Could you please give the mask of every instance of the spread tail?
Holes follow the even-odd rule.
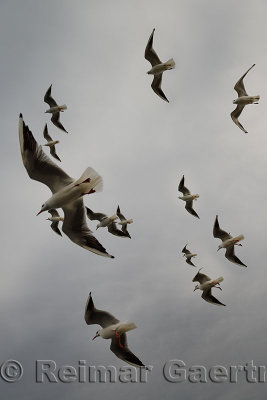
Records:
[[[174,62],[173,58],[170,59],[165,63],[168,67],[168,69],[174,69],[175,67],[175,60]]]
[[[82,186],[84,193],[88,193],[99,192],[103,190],[103,182],[102,178],[93,168],[89,167],[88,167],[77,181],[76,181],[72,184],[75,186],[84,185]]]

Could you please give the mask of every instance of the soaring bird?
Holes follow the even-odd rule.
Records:
[[[52,222],[52,224],[50,225],[53,231],[59,235],[62,236],[62,235],[58,227],[58,225],[60,221],[64,221],[64,218],[60,217],[60,216],[56,209],[51,209],[48,211],[51,215],[52,216],[46,219]]]
[[[198,255],[193,253],[191,253],[187,248],[186,249],[187,245],[185,245],[182,251],[184,254],[182,255],[186,257],[186,263],[195,267],[195,266],[191,260],[191,258],[195,257]]]
[[[127,237],[131,238],[131,237],[127,229],[127,225],[133,223],[133,219],[126,219],[122,213],[121,213],[119,205],[118,205],[116,213],[118,216],[120,220],[121,221],[117,223],[122,226],[122,231],[125,235]]]
[[[193,200],[195,200],[200,196],[197,194],[192,195],[189,189],[184,186],[184,176],[183,176],[180,182],[177,190],[183,193],[183,196],[179,196],[179,200],[180,199],[186,202],[185,209],[192,215],[198,218],[199,218],[198,214],[196,212],[193,208]]]
[[[221,284],[219,283],[223,281],[223,277],[220,277],[214,280],[213,280],[208,276],[204,274],[199,272],[202,268],[201,268],[195,276],[192,281],[195,282],[200,282],[198,283],[200,284],[195,286],[194,291],[198,289],[202,290],[203,292],[201,297],[206,301],[213,304],[225,306],[226,305],[222,303],[212,295],[211,291],[213,286],[221,290],[220,286],[215,286]]]
[[[51,107],[44,113],[51,113],[52,115],[51,119],[52,123],[60,129],[68,133],[61,123],[60,120],[60,112],[64,112],[67,108],[66,104],[59,106],[56,102],[51,95],[52,84],[51,84],[46,93],[44,97],[44,102],[45,102]]]
[[[248,95],[245,89],[243,81],[244,78],[247,74],[255,65],[254,63],[237,82],[234,87],[234,89],[238,94],[238,98],[234,100],[233,99],[233,104],[237,104],[237,106],[233,112],[231,113],[231,117],[234,122],[243,132],[248,133],[242,125],[238,120],[238,118],[246,105],[251,104],[258,104],[260,97],[259,95],[255,96],[248,96]]]
[[[48,133],[47,123],[44,128],[43,135],[47,142],[44,146],[48,146],[50,149],[50,153],[53,157],[59,161],[61,161],[56,152],[55,145],[59,143],[59,140],[53,141],[51,137]]]
[[[25,124],[23,120],[22,114],[20,114],[19,121],[19,134],[21,153],[24,165],[30,178],[43,183],[48,186],[53,194],[42,206],[39,214],[44,211],[62,207],[64,214],[64,221],[62,226],[62,230],[73,242],[82,247],[97,254],[107,257],[115,258],[107,253],[105,249],[92,234],[86,223],[86,212],[83,201],[83,194],[96,192],[102,190],[102,179],[91,167],[87,168],[81,178],[76,181],[68,175],[49,158],[43,151],[41,145],[40,147],[29,129]]]
[[[153,30],[148,41],[145,51],[145,59],[146,59],[151,63],[152,67],[147,73],[147,74],[151,74],[155,76],[152,82],[151,86],[155,93],[164,100],[168,102],[170,102],[169,101],[165,95],[161,88],[162,77],[162,73],[167,70],[174,69],[175,67],[175,63],[173,59],[172,58],[167,61],[168,62],[162,63],[157,54],[153,48],[153,38],[155,29],[153,29]]]
[[[246,267],[246,265],[241,262],[239,258],[235,255],[234,250],[234,245],[243,246],[237,242],[241,241],[245,238],[242,234],[235,237],[233,237],[228,233],[220,228],[218,220],[218,215],[216,215],[216,216],[213,229],[213,237],[221,239],[222,243],[219,246],[217,251],[218,251],[222,248],[226,248],[225,256],[228,260],[238,265]]]
[[[85,310],[85,320],[88,325],[96,324],[100,325],[103,329],[98,330],[94,336],[93,340],[100,336],[105,339],[111,339],[110,349],[117,357],[126,362],[137,367],[146,367],[132,352],[129,348],[127,341],[126,332],[136,328],[135,324],[131,322],[121,322],[111,314],[105,311],[96,309],[90,292],[86,305]]]

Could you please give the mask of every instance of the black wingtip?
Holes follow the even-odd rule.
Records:
[[[19,118],[23,118],[22,113],[20,113],[19,116]]]
[[[111,255],[110,258],[114,259],[115,257]]]

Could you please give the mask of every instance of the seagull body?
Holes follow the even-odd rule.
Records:
[[[200,284],[195,286],[194,291],[198,289],[202,290],[203,292],[201,297],[206,301],[213,304],[225,306],[226,305],[222,303],[212,295],[211,290],[214,286],[215,287],[219,289],[222,290],[218,285],[224,280],[222,276],[218,278],[213,280],[208,276],[204,274],[199,272],[202,268],[201,268],[193,279],[192,281],[195,282],[200,282],[198,283]]]
[[[58,227],[58,225],[60,221],[64,221],[64,218],[60,216],[56,209],[52,209],[48,211],[51,215],[52,216],[46,219],[52,222],[51,226],[50,224],[52,230],[59,235],[62,236],[62,235]]]
[[[51,137],[48,133],[47,123],[44,128],[43,135],[47,142],[44,146],[48,146],[50,149],[50,154],[55,158],[60,161],[61,161],[56,152],[56,150],[55,145],[59,143],[59,141],[57,140],[53,141]]]
[[[185,247],[188,245],[185,245],[182,251],[184,253],[183,256],[186,257],[186,262],[190,265],[194,266],[195,268],[195,266],[191,260],[191,258],[195,257],[198,255],[193,253],[192,253]]]
[[[235,110],[231,113],[231,117],[233,121],[243,132],[248,133],[238,120],[238,118],[246,105],[251,104],[258,104],[260,97],[259,95],[255,96],[248,96],[248,95],[245,89],[243,81],[244,78],[247,74],[255,65],[254,63],[246,72],[237,82],[234,87],[234,89],[238,94],[238,98],[234,100],[233,99],[233,104],[237,104],[237,106]]]
[[[116,213],[118,216],[120,220],[121,221],[117,223],[122,226],[122,232],[124,232],[125,236],[131,238],[131,237],[127,229],[127,225],[133,223],[133,219],[126,219],[122,213],[121,214],[120,208],[118,205]]]
[[[68,133],[63,126],[60,121],[60,112],[64,112],[65,109],[67,109],[67,107],[65,104],[60,106],[58,105],[51,95],[52,84],[51,84],[46,93],[44,97],[44,102],[46,102],[50,107],[49,109],[44,112],[47,113],[51,113],[52,115],[51,119],[52,123],[60,129]]]
[[[114,216],[110,217],[103,213],[95,213],[90,209],[87,206],[86,209],[87,215],[90,220],[96,220],[100,221],[100,224],[98,224],[97,227],[101,227],[99,226],[102,222],[101,228],[102,227],[107,226],[108,231],[112,234],[116,236],[123,237],[127,237],[127,234],[117,228],[115,221],[118,217],[116,214]],[[114,220],[110,220],[111,217]]]
[[[111,314],[105,311],[96,309],[93,302],[92,297],[90,292],[86,305],[85,310],[85,320],[88,325],[95,324],[101,325],[102,329],[98,330],[94,336],[93,340],[99,336],[105,339],[111,339],[111,343],[110,350],[119,358],[128,363],[137,367],[145,367],[143,363],[132,353],[128,346],[126,332],[136,328],[135,324],[131,322],[121,322]]]
[[[155,93],[164,100],[168,102],[169,102],[167,98],[161,88],[162,77],[162,73],[167,70],[175,68],[175,63],[173,59],[169,59],[166,63],[162,63],[157,54],[153,48],[153,38],[155,29],[153,29],[153,30],[148,41],[145,51],[145,59],[146,59],[151,63],[152,67],[146,74],[150,74],[154,75],[154,78],[152,83],[151,86]]]
[[[218,251],[222,248],[226,248],[225,256],[228,260],[238,265],[246,267],[246,265],[241,262],[234,252],[234,245],[243,246],[237,242],[241,241],[245,238],[242,234],[235,237],[233,237],[228,233],[220,228],[218,220],[218,216],[216,216],[213,229],[213,237],[221,239],[222,243],[218,246]]]
[[[107,253],[105,249],[92,234],[86,223],[86,211],[84,205],[82,196],[86,193],[91,193],[102,190],[102,178],[90,167],[82,174],[81,178],[76,181],[68,175],[49,158],[43,151],[41,146],[39,146],[28,127],[24,123],[22,115],[20,113],[19,124],[19,135],[21,152],[24,165],[30,178],[40,182],[48,186],[53,194],[48,201],[44,203],[41,210],[38,214],[46,210],[58,208],[62,208],[64,213],[64,219],[62,227],[62,231],[75,243],[80,246],[99,255],[112,258],[115,258]]]
[[[99,223],[98,225],[97,223],[96,229],[100,228],[101,227],[106,227],[110,225],[112,223],[117,219],[118,219],[118,217],[115,213],[115,215],[113,215],[109,217],[108,216],[103,218]]]
[[[183,193],[183,196],[178,196],[179,198],[180,199],[186,202],[185,209],[192,215],[198,218],[199,218],[198,214],[196,212],[193,208],[193,200],[195,200],[200,196],[197,194],[192,195],[189,189],[184,186],[184,176],[183,176],[180,182],[177,190]]]

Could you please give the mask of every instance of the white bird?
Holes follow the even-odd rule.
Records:
[[[93,340],[99,336],[105,339],[111,339],[111,344],[110,349],[117,357],[126,362],[137,367],[146,367],[131,351],[128,346],[126,332],[136,328],[135,324],[131,322],[121,322],[111,314],[105,311],[96,309],[93,302],[92,297],[90,292],[86,305],[84,318],[88,325],[96,324],[100,325],[103,329],[98,330],[94,336]]]
[[[178,190],[183,193],[183,196],[179,196],[179,200],[180,199],[186,202],[185,209],[192,215],[198,218],[199,218],[198,214],[196,212],[193,208],[193,200],[195,200],[200,196],[197,194],[192,195],[189,189],[184,186],[184,175],[179,183]]]
[[[246,105],[251,104],[258,104],[260,97],[259,95],[255,96],[248,96],[248,95],[245,89],[243,81],[244,78],[247,74],[255,65],[254,63],[237,82],[234,87],[234,89],[238,94],[238,98],[234,100],[233,101],[234,104],[237,104],[237,106],[233,112],[231,113],[231,117],[233,121],[243,132],[248,133],[238,120],[238,118]]]
[[[242,246],[242,244],[237,243],[245,238],[242,234],[235,237],[232,237],[230,234],[223,230],[221,230],[219,224],[218,219],[218,215],[216,215],[216,216],[213,229],[213,237],[221,239],[222,243],[219,246],[217,250],[218,251],[222,248],[226,248],[225,256],[228,260],[238,265],[246,267],[246,265],[241,262],[239,258],[235,255],[234,251],[234,247],[235,245]]]
[[[44,113],[51,113],[52,115],[51,119],[52,123],[60,129],[68,133],[61,123],[60,120],[60,112],[64,112],[67,108],[66,104],[59,106],[56,102],[51,95],[52,84],[51,84],[46,93],[44,97],[44,102],[45,102],[51,107]]]
[[[59,143],[59,141],[57,140],[53,141],[51,137],[48,133],[47,123],[44,128],[43,135],[44,137],[47,141],[47,143],[42,146],[48,146],[50,149],[50,154],[56,159],[61,162],[61,161],[56,152],[55,145]]]
[[[115,218],[113,220],[109,219],[112,217],[108,217],[106,214],[102,213],[95,213],[90,209],[87,207],[86,206],[87,217],[91,220],[97,220],[101,222],[99,223],[103,223],[106,224],[108,231],[112,234],[119,237],[127,237],[127,234],[126,234],[117,228],[115,220],[119,217],[116,215],[112,216]],[[114,217],[116,216],[117,218]]]
[[[185,247],[188,245],[185,245],[182,251],[184,254],[182,255],[186,257],[186,263],[195,267],[195,266],[191,260],[191,258],[195,257],[198,255],[193,253],[192,253]]]
[[[105,249],[92,234],[86,223],[86,211],[84,205],[82,195],[89,193],[93,193],[102,190],[102,178],[90,167],[82,174],[81,178],[76,181],[68,175],[49,158],[43,151],[41,146],[39,146],[28,127],[24,123],[22,115],[20,113],[19,124],[19,134],[21,153],[24,165],[30,178],[38,181],[48,186],[53,194],[43,205],[38,215],[44,211],[57,208],[62,208],[64,213],[64,221],[62,226],[62,230],[73,242],[82,247],[97,254],[107,257],[115,258],[107,253]]]
[[[198,283],[200,284],[195,286],[194,291],[198,289],[202,290],[203,292],[201,297],[206,301],[213,304],[225,306],[226,305],[222,303],[211,294],[212,287],[215,287],[221,290],[220,286],[216,286],[216,285],[220,285],[220,282],[224,281],[223,277],[220,277],[214,280],[213,280],[208,276],[204,274],[199,272],[202,268],[200,268],[198,272],[192,281],[195,282],[200,282]]]
[[[169,101],[165,95],[161,88],[162,77],[162,73],[167,70],[174,69],[175,67],[175,63],[173,59],[172,58],[167,61],[168,62],[162,63],[157,54],[153,48],[153,38],[155,29],[153,29],[153,30],[148,41],[145,51],[145,59],[146,59],[151,63],[152,67],[147,73],[147,74],[151,74],[155,76],[152,82],[151,86],[155,93],[164,100],[168,102],[170,102]]]
[[[121,213],[119,205],[118,205],[116,213],[118,216],[120,220],[121,221],[117,223],[121,225],[122,225],[122,232],[124,232],[127,237],[131,238],[131,237],[127,229],[127,225],[133,223],[133,219],[126,219],[122,213]]]
[[[58,227],[58,225],[60,221],[64,221],[64,218],[60,216],[56,209],[51,209],[48,211],[51,215],[52,216],[46,219],[52,222],[52,224],[50,225],[53,231],[59,235],[62,236],[62,235]]]

